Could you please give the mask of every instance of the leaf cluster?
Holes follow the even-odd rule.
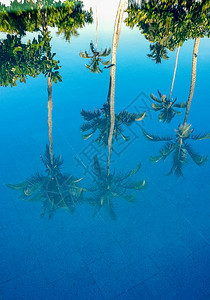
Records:
[[[81,135],[85,141],[90,138],[94,133],[98,131],[98,137],[94,141],[101,145],[105,147],[108,145],[108,138],[110,130],[110,105],[106,103],[102,108],[97,110],[89,111],[82,110],[81,115],[86,122],[86,123],[82,124],[81,129],[82,133],[87,132],[89,133]],[[141,121],[145,117],[146,113],[131,113],[124,110],[119,113],[120,114],[115,114],[115,123],[113,135],[116,141],[121,137],[126,141],[129,141],[129,136],[125,136],[122,131],[124,131],[123,126],[130,126],[136,121]]]
[[[126,25],[132,28],[136,25],[145,37],[145,38],[152,43],[157,43],[163,47],[173,51],[177,47],[182,45],[188,39],[199,37],[210,36],[210,20],[209,16],[210,10],[210,4],[209,0],[198,1],[194,0],[163,0],[161,1],[152,0],[148,1],[142,1],[142,6],[141,10],[135,3],[131,2],[127,10],[128,16],[125,21]]]
[[[42,202],[43,210],[41,216],[43,217],[47,211],[49,218],[51,218],[56,210],[61,208],[65,208],[72,212],[75,210],[75,205],[80,202],[83,196],[84,189],[77,184],[82,179],[78,179],[72,176],[61,172],[61,167],[64,161],[59,157],[54,156],[51,162],[49,151],[49,147],[47,145],[44,158],[40,157],[45,166],[46,175],[40,174],[38,173],[32,176],[25,181],[17,184],[7,184],[8,187],[12,189],[20,192],[20,196],[23,200],[32,202],[33,201],[37,201]]]
[[[107,174],[107,169],[100,164],[96,155],[94,161],[93,169],[96,177],[95,185],[88,190],[92,192],[92,197],[85,199],[90,205],[95,207],[94,216],[98,213],[102,207],[106,208],[109,214],[112,219],[116,219],[116,215],[113,208],[114,204],[114,199],[124,199],[127,201],[132,202],[136,201],[134,195],[129,193],[130,190],[140,190],[146,186],[145,180],[136,181],[132,181],[131,178],[140,170],[141,164],[139,163],[136,168],[131,170],[125,174],[120,173],[116,175],[115,171],[111,174]]]
[[[201,155],[195,151],[189,142],[191,140],[197,140],[210,139],[210,134],[208,133],[194,135],[190,124],[185,124],[179,126],[175,131],[175,136],[161,137],[149,133],[143,129],[142,131],[145,137],[151,141],[168,141],[160,150],[158,155],[150,158],[152,162],[157,162],[161,160],[165,161],[168,156],[173,153],[172,162],[172,166],[168,175],[173,173],[178,176],[183,176],[183,166],[190,160],[187,158],[191,158],[193,162],[199,166],[201,166],[206,163],[208,158]]]
[[[154,111],[160,111],[159,117],[159,121],[170,123],[173,118],[177,115],[181,114],[182,113],[174,108],[186,108],[187,104],[187,102],[180,103],[176,103],[177,99],[173,100],[168,99],[166,96],[166,95],[161,94],[159,90],[158,89],[159,98],[154,95],[155,94],[150,94],[151,99],[155,102],[152,103],[152,109],[153,107]]]

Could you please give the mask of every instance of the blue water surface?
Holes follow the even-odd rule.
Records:
[[[170,158],[155,164],[149,161],[149,156],[157,154],[163,143],[153,143],[145,139],[138,122],[125,129],[125,134],[130,135],[131,139],[127,144],[121,140],[115,144],[111,162],[112,170],[127,172],[141,162],[142,166],[136,176],[137,180],[146,179],[146,187],[136,193],[136,203],[130,203],[117,198],[113,205],[118,219],[112,220],[104,208],[93,218],[93,208],[87,205],[78,206],[73,214],[59,208],[50,220],[47,215],[40,219],[42,209],[41,202],[31,202],[23,201],[16,192],[5,186],[9,183],[20,183],[37,172],[44,172],[44,167],[40,157],[48,143],[47,112],[47,80],[42,74],[35,78],[28,78],[27,83],[18,83],[16,87],[0,87],[0,124],[1,132],[0,181],[1,199],[0,222],[0,299],[8,300],[39,299],[133,299],[162,300],[166,299],[197,300],[210,299],[210,181],[209,162],[200,168],[191,161],[184,167],[184,177],[166,176],[170,169]],[[53,147],[55,155],[61,155],[64,160],[63,170],[79,178],[83,177],[84,186],[92,181],[91,173],[93,144],[91,138],[85,141],[81,137],[80,127],[83,122],[80,112],[82,108],[86,110],[101,108],[106,101],[109,84],[109,68],[100,74],[91,74],[85,67],[85,60],[79,56],[80,50],[88,50],[90,41],[94,40],[95,28],[94,23],[79,31],[79,37],[72,37],[69,44],[51,29],[53,50],[60,62],[63,81],[53,86]],[[184,118],[184,111],[169,124],[159,123],[157,114],[151,110],[150,93],[157,94],[157,89],[169,95],[176,53],[169,52],[170,59],[157,65],[145,55],[149,52],[149,43],[137,29],[131,30],[123,25],[117,55],[115,108],[116,114],[125,108],[133,112],[147,110],[147,117],[141,125],[150,132],[162,135],[172,134]],[[210,132],[209,115],[210,41],[204,38],[200,41],[195,91],[190,111],[189,121],[197,133]],[[194,41],[190,40],[181,47],[173,95],[180,103],[187,100],[190,87],[193,45]],[[100,34],[98,30],[98,47],[103,49],[112,45],[112,32],[107,31]],[[205,156],[209,155],[210,145],[208,140],[192,142],[195,150]],[[95,147],[95,154],[106,157],[107,149]],[[31,38],[31,34],[24,38]]]

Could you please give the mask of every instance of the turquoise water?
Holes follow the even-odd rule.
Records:
[[[94,208],[85,202],[77,205],[73,214],[66,209],[57,209],[49,220],[47,211],[44,217],[40,218],[42,207],[41,201],[23,201],[18,193],[5,185],[23,182],[38,172],[45,175],[45,166],[39,157],[44,154],[48,142],[47,105],[47,78],[40,74],[37,78],[28,78],[26,84],[18,82],[17,87],[0,87],[1,169],[0,181],[1,197],[0,230],[1,237],[0,274],[0,299],[150,299],[191,299],[199,300],[210,298],[210,245],[210,183],[209,163],[199,167],[190,160],[183,168],[184,177],[164,176],[169,172],[171,163],[170,157],[164,162],[153,163],[148,159],[152,155],[157,155],[163,143],[152,143],[143,136],[141,128],[161,136],[172,134],[184,118],[184,111],[173,119],[170,124],[158,122],[158,113],[151,109],[150,93],[157,95],[157,89],[169,95],[176,53],[169,52],[170,59],[157,65],[145,55],[149,52],[149,43],[137,29],[131,30],[123,25],[117,53],[116,74],[115,109],[116,114],[126,108],[129,112],[147,112],[147,117],[141,122],[136,122],[129,127],[124,126],[124,133],[131,137],[127,143],[121,138],[118,142],[114,142],[111,160],[111,171],[115,170],[116,174],[129,172],[141,161],[141,168],[135,176],[135,180],[145,180],[146,187],[135,193],[136,200],[133,204],[121,198],[114,198],[113,203],[116,219],[111,219],[105,206],[93,218]],[[81,179],[80,185],[87,189],[94,183],[93,163],[95,154],[102,165],[106,163],[108,151],[92,142],[92,137],[84,141],[81,136],[80,127],[84,122],[80,113],[82,109],[88,110],[99,109],[106,102],[109,85],[109,69],[104,69],[101,74],[92,74],[85,67],[86,60],[79,56],[80,51],[88,50],[90,41],[95,38],[95,25],[91,24],[79,31],[79,37],[72,37],[70,44],[55,34],[55,30],[51,30],[52,38],[52,49],[56,54],[55,58],[60,61],[62,82],[53,85],[53,149],[55,156],[61,155],[64,160],[62,171]],[[209,94],[208,89],[210,62],[209,58],[210,44],[208,38],[200,40],[198,56],[196,85],[189,116],[189,120],[196,134],[210,132],[209,121]],[[187,100],[190,87],[193,45],[194,41],[190,40],[181,46],[173,94],[181,103]],[[111,47],[113,32],[108,30],[101,33],[99,29],[98,36],[98,48]],[[208,140],[192,141],[195,150],[205,156],[209,155],[210,145]],[[25,41],[36,35],[29,34],[24,37]]]

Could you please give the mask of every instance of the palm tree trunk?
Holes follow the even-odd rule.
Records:
[[[95,52],[97,52],[97,38],[98,24],[98,19],[97,10],[97,6],[96,8],[96,28],[95,41]]]
[[[110,130],[108,140],[108,151],[109,151],[107,164],[108,176],[110,173],[110,165],[111,155],[112,149],[113,137],[115,122],[115,113],[114,109],[115,99],[115,83],[116,63],[116,55],[119,41],[120,35],[123,19],[124,12],[125,10],[125,6],[127,2],[127,0],[120,0],[116,17],[114,31],[112,45],[112,52],[111,63],[112,67],[110,69],[110,80],[108,96],[110,105]]]
[[[49,148],[49,152],[51,163],[52,165],[53,163],[53,138],[52,131],[53,127],[52,116],[53,105],[52,94],[52,89],[53,83],[49,75],[47,78],[47,82],[48,100],[48,130]]]
[[[176,59],[174,69],[173,77],[171,87],[170,94],[168,100],[170,100],[172,93],[175,79],[177,67],[178,59],[179,54],[180,46],[177,48]]]
[[[196,79],[197,61],[198,49],[199,47],[200,37],[199,37],[195,39],[193,53],[192,65],[191,82],[190,90],[188,98],[187,104],[184,121],[183,125],[186,125],[188,117],[191,104],[194,92]]]
[[[48,105],[47,103],[48,109],[48,130],[49,148],[49,152],[51,163],[52,165],[53,163],[53,139],[52,130],[53,126],[52,117],[53,104],[52,95],[52,89],[53,83],[51,79],[50,75],[48,75],[47,79],[47,83],[48,101]],[[46,11],[42,11],[42,24],[43,34],[45,37],[48,33],[47,17],[47,13]],[[46,56],[48,60],[47,52],[46,55]]]

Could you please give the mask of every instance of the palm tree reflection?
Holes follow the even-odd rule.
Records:
[[[92,197],[84,199],[92,206],[96,208],[95,209],[94,216],[100,211],[102,207],[106,208],[109,214],[112,219],[116,219],[116,215],[113,207],[116,202],[116,198],[119,199],[124,199],[127,201],[132,202],[136,201],[134,195],[128,192],[134,190],[139,190],[145,187],[145,180],[135,181],[131,181],[130,178],[136,174],[139,170],[141,166],[139,162],[136,168],[124,174],[120,173],[116,174],[114,170],[113,174],[109,172],[108,169],[100,164],[96,155],[94,158],[94,162],[93,166],[94,172],[96,179],[92,187],[87,190],[92,193]]]

